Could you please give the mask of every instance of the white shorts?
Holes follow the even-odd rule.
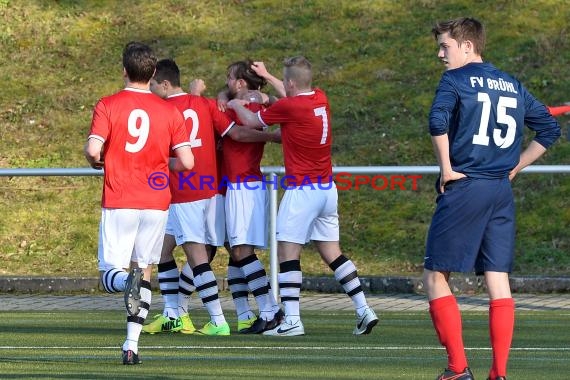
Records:
[[[217,194],[213,197],[212,197],[208,206],[206,219],[207,227],[207,238],[208,244],[219,247],[223,247],[226,240],[226,229],[225,206],[225,198],[222,194]]]
[[[238,245],[250,245],[263,250],[267,247],[268,235],[268,220],[267,216],[268,206],[268,195],[264,184],[260,181],[257,182],[248,182],[246,187],[241,183],[228,185],[225,201],[226,227],[229,243],[231,247]]]
[[[336,185],[332,183],[329,189],[314,188],[305,186],[286,190],[279,206],[276,225],[276,239],[280,241],[304,244],[311,240],[322,241],[339,241],[338,196]]]
[[[159,210],[117,209],[103,208],[99,227],[98,266],[100,272],[115,268],[129,268],[131,261],[136,262],[141,269],[153,264],[157,264],[160,260],[167,216],[167,211]]]
[[[166,229],[166,233],[175,237],[177,246],[189,242],[207,244],[207,211],[210,203],[210,199],[205,199],[191,202],[171,204],[169,208],[167,225]]]

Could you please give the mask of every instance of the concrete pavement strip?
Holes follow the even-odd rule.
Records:
[[[35,294],[0,294],[0,311],[48,311],[71,310],[91,310],[95,311],[108,310],[120,310],[124,308],[123,294],[87,294],[65,295]],[[425,295],[417,294],[368,294],[367,299],[370,306],[378,313],[389,311],[403,312],[408,311],[428,311],[428,303]],[[570,311],[570,294],[514,294],[517,311]],[[301,310],[346,311],[353,311],[352,301],[345,295],[338,293],[309,293],[303,292],[301,296]],[[480,294],[478,295],[457,295],[458,302],[461,310],[470,311],[488,311],[488,300],[486,295]],[[153,301],[151,307],[151,313],[159,313],[164,307],[161,295],[153,292]],[[221,292],[222,309],[229,311],[235,310],[229,292]],[[191,300],[190,306],[191,310],[203,309],[200,299],[195,294]]]

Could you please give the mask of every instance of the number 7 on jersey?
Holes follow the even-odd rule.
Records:
[[[319,107],[314,109],[314,112],[315,116],[320,117],[322,118],[322,122],[323,126],[322,135],[320,143],[322,145],[326,143],[327,135],[328,137],[328,119],[326,111],[326,107]]]

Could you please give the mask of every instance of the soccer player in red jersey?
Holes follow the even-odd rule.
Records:
[[[440,343],[447,349],[448,366],[437,379],[471,380],[474,376],[469,368],[463,344],[461,316],[456,300],[447,283],[451,272],[474,272],[484,275],[489,297],[489,331],[492,350],[492,363],[487,377],[492,380],[505,379],[515,317],[515,305],[510,290],[509,277],[514,261],[515,231],[515,205],[510,181],[521,170],[542,156],[560,135],[560,126],[544,106],[516,79],[482,59],[485,46],[485,29],[478,20],[471,18],[459,18],[436,24],[432,31],[439,47],[438,57],[446,67],[438,86],[429,114],[429,129],[436,157],[440,167],[440,175],[436,187],[438,191],[437,204],[427,236],[423,281],[428,298],[430,315]],[[534,139],[522,150],[525,124],[534,132]]]
[[[123,58],[125,88],[117,93],[100,99],[95,107],[84,155],[92,167],[104,169],[104,180],[98,256],[102,284],[107,292],[124,292],[127,311],[127,336],[123,346],[123,365],[139,364],[138,341],[143,324],[151,304],[150,278],[152,265],[159,262],[168,208],[171,198],[167,183],[169,170],[190,170],[194,164],[194,159],[184,126],[184,120],[179,111],[150,92],[149,82],[154,73],[157,60],[149,46],[132,41],[124,47]],[[175,158],[170,159],[170,152],[174,152]],[[133,268],[129,274],[124,268]]]
[[[196,163],[192,171],[170,174],[170,186],[172,196],[161,261],[159,268],[159,281],[165,301],[165,310],[155,321],[145,326],[144,331],[150,333],[169,331],[194,332],[194,328],[187,312],[189,295],[196,288],[212,320],[196,332],[205,335],[230,335],[230,330],[222,311],[215,276],[209,264],[210,260],[206,245],[223,246],[225,234],[212,228],[213,222],[208,219],[208,215],[216,215],[211,207],[219,207],[216,196],[218,195],[218,171],[216,161],[216,145],[214,130],[230,131],[234,123],[223,113],[216,108],[214,103],[201,96],[184,93],[180,85],[180,70],[172,59],[165,59],[158,62],[156,72],[151,82],[151,90],[168,102],[174,104],[184,117]],[[246,128],[240,133],[228,132],[231,137],[239,139],[264,139],[273,134]],[[177,245],[182,246],[192,270],[185,266],[178,277],[178,270],[172,252]]]
[[[247,289],[254,295],[259,311],[259,316],[255,318],[247,313],[250,308],[244,308],[245,312],[238,312],[238,325],[245,327],[239,329],[241,333],[249,333],[258,334],[278,324],[282,317],[282,312],[271,292],[265,268],[255,253],[254,248],[263,249],[267,247],[268,231],[268,196],[260,166],[263,155],[265,141],[257,142],[244,142],[225,137],[226,131],[218,130],[222,138],[222,179],[227,188],[225,199],[226,223],[231,259],[228,266],[229,270],[241,271],[247,282]],[[229,65],[227,71],[227,89],[231,98],[249,98],[254,95],[265,85],[265,80],[257,75],[251,68],[252,61],[245,60],[235,62]],[[236,303],[241,299],[247,302],[247,293],[238,288],[237,278],[232,278],[230,289]],[[237,124],[231,129],[248,131],[252,129],[243,126],[233,110],[227,110],[227,114]],[[248,104],[251,109],[257,111],[262,107],[259,103],[252,102]],[[248,328],[247,323],[251,324]]]
[[[245,108],[240,100],[230,100],[228,108],[234,109],[243,124],[253,127],[266,127],[273,124],[280,124],[286,176],[286,190],[279,207],[277,223],[278,256],[280,265],[279,282],[281,300],[285,309],[285,318],[281,324],[270,330],[265,331],[264,335],[285,336],[304,335],[304,327],[300,318],[299,301],[302,279],[300,256],[303,245],[312,239],[325,264],[329,266],[347,294],[353,302],[356,313],[356,326],[353,331],[354,335],[368,334],[378,322],[377,316],[368,305],[354,263],[341,253],[339,244],[338,199],[337,190],[332,178],[331,146],[332,142],[330,108],[327,97],[321,89],[311,87],[312,71],[310,62],[303,56],[285,59],[283,86],[286,97],[279,99],[269,107],[255,113]],[[253,66],[259,68],[259,62]]]
[[[215,139],[213,125],[217,124],[222,128],[228,128],[233,123],[221,112],[211,113],[209,103],[204,98],[184,92],[180,84],[180,72],[176,63],[170,59],[164,59],[158,62],[156,72],[150,83],[152,91],[176,107],[185,118],[186,132],[189,137],[196,164],[191,171],[170,173],[170,187],[172,196],[158,277],[165,303],[165,310],[154,321],[143,328],[144,332],[152,333],[168,331],[180,331],[184,333],[193,333],[195,329],[188,315],[188,306],[189,296],[196,289],[211,319],[204,327],[196,332],[206,335],[230,335],[230,330],[223,313],[218,294],[218,288],[214,273],[211,268],[207,245],[223,245],[224,236],[215,236],[216,231],[211,229],[207,219],[209,207],[215,207],[215,196],[218,191],[218,182]],[[184,266],[180,275],[172,252],[177,245],[182,246],[189,264]]]

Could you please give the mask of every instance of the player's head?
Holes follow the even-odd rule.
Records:
[[[266,80],[255,73],[251,68],[253,61],[247,58],[246,60],[234,62],[227,67],[227,85],[232,95],[236,95],[239,91],[246,90],[260,90],[267,84]]]
[[[150,90],[154,93],[163,98],[165,98],[169,95],[168,90],[174,88],[180,88],[180,71],[175,61],[171,59],[163,59],[157,62],[155,74],[150,81]]]
[[[446,66],[447,69],[453,69],[461,67],[470,62],[481,57],[485,48],[485,31],[483,26],[478,20],[471,18],[458,18],[451,20],[437,23],[432,29],[432,33],[438,43],[439,48],[438,52],[438,56]]]
[[[122,60],[124,69],[129,81],[136,83],[148,83],[154,73],[157,61],[157,59],[150,47],[142,43],[131,41],[125,47],[123,51],[123,56]]]
[[[296,90],[308,90],[311,88],[312,78],[312,74],[311,63],[303,56],[297,56],[295,57],[291,57],[284,60],[284,65],[283,82],[287,96],[291,96],[294,86]]]

